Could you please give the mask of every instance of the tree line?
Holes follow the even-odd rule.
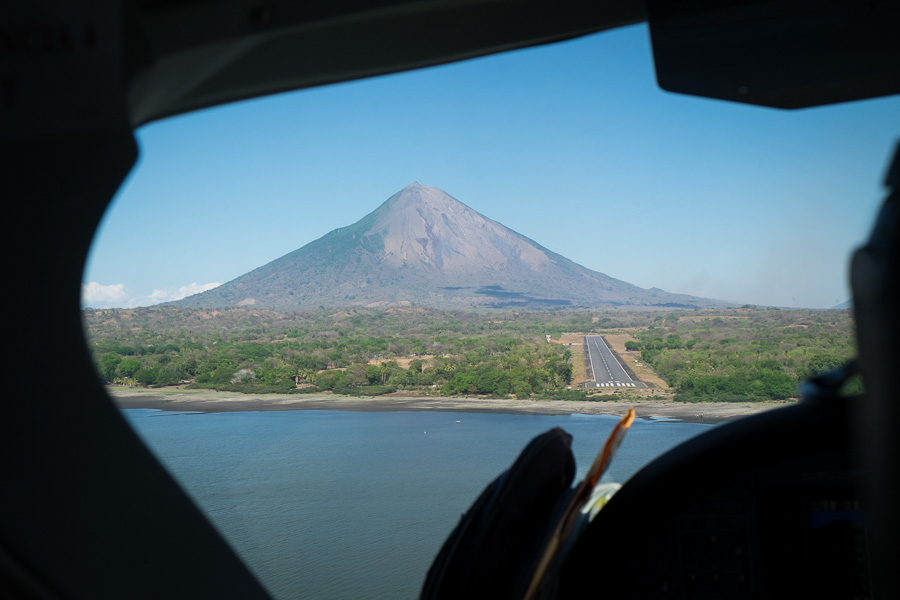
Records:
[[[536,330],[547,330],[529,317],[520,323],[516,314],[482,316],[416,311],[411,319],[384,311],[298,313],[293,320],[263,312],[229,312],[216,314],[161,307],[134,311],[92,311],[84,316],[98,375],[104,382],[128,385],[163,386],[186,384],[193,387],[252,392],[304,393],[327,390],[345,394],[372,395],[404,389],[427,393],[530,397],[565,390],[572,380],[571,350],[548,342]],[[218,327],[198,326],[199,321],[214,320]]]
[[[137,309],[84,310],[83,321],[98,374],[104,382],[148,386],[186,385],[234,391],[300,393],[329,390],[339,393],[362,395],[409,389],[424,394],[561,397],[585,400],[585,393],[570,391],[574,371],[572,349],[545,339],[566,332],[597,334],[628,331],[633,338],[625,347],[652,367],[674,388],[676,399],[686,401],[723,401],[783,399],[796,396],[800,380],[839,366],[856,354],[849,311],[776,310],[747,307],[717,310],[524,312],[520,311],[441,311],[418,308],[315,310],[291,313],[249,309],[203,310],[162,306]],[[848,390],[861,390],[858,380]]]
[[[634,340],[626,343],[626,349],[636,353],[675,389],[676,399],[686,401],[742,401],[779,400],[797,396],[800,382],[843,365],[856,354],[851,320],[848,311],[744,310],[725,316],[698,317],[684,312],[656,316],[654,325],[632,332]],[[843,391],[850,394],[862,392],[861,381],[854,378]]]

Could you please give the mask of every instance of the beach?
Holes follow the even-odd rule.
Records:
[[[372,412],[412,411],[479,412],[489,413],[558,415],[563,414],[591,414],[624,415],[629,408],[634,408],[638,418],[667,418],[690,422],[716,422],[750,415],[785,406],[791,402],[728,402],[680,403],[669,400],[635,399],[627,401],[577,401],[502,399],[495,398],[420,396],[397,394],[360,398],[326,394],[246,394],[208,390],[127,388],[110,386],[106,389],[119,407],[125,409],[155,409],[172,411],[221,412],[251,411],[330,410]]]

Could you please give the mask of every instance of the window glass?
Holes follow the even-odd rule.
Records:
[[[100,226],[86,271],[83,298],[85,325],[97,369],[132,423],[276,597],[414,597],[441,542],[483,487],[509,465],[531,437],[556,425],[572,432],[581,475],[621,414],[632,404],[640,416],[605,479],[623,482],[652,458],[723,420],[796,401],[798,380],[840,364],[854,354],[847,272],[849,253],[865,239],[882,196],[881,177],[900,130],[900,99],[887,98],[800,111],[782,111],[668,94],[656,88],[646,28],[637,26],[563,43],[428,69],[253,100],[152,123],[137,131],[142,156]],[[342,246],[317,252],[302,289],[276,272],[271,295],[227,284],[337,230],[354,225],[413,183],[445,194],[479,214],[461,222],[451,215],[423,235],[392,238],[395,225],[415,212],[399,213],[376,233],[366,228],[385,214],[373,216],[357,232],[373,247],[358,249],[356,229],[344,230]],[[384,269],[361,259],[383,250],[439,268],[465,254],[474,279],[479,268],[528,264],[536,288],[516,289],[512,267],[462,293],[458,281],[433,277],[402,300],[368,298],[366,288],[386,287]],[[612,278],[601,306],[588,307],[553,265],[585,277],[567,261]],[[308,281],[331,285],[341,272],[353,272],[340,292],[317,296]],[[205,308],[179,300],[207,291],[228,290]],[[506,246],[473,247],[488,230]],[[431,292],[452,298],[437,308],[428,305]],[[461,298],[483,300],[475,312]]]

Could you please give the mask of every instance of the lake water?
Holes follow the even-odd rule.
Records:
[[[199,414],[134,409],[122,412],[277,599],[314,598],[416,598],[431,561],[454,526],[484,487],[510,465],[532,437],[558,425],[574,436],[573,449],[581,478],[618,419],[610,416],[586,415],[555,416],[425,412],[395,412],[285,411]],[[686,439],[709,429],[710,425],[637,419],[604,480],[623,482],[650,460]]]

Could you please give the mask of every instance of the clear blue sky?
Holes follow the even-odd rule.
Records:
[[[439,187],[476,210],[584,266],[638,285],[744,303],[825,308],[848,299],[847,266],[850,251],[865,239],[884,193],[881,184],[889,156],[900,137],[900,96],[798,111],[779,111],[669,94],[656,88],[647,28],[636,26],[568,42],[424,70],[269,97],[210,109],[148,125],[136,132],[142,155],[110,208],[97,235],[85,273],[85,304],[94,307],[148,305],[209,284],[226,282],[360,218],[412,181]]]

